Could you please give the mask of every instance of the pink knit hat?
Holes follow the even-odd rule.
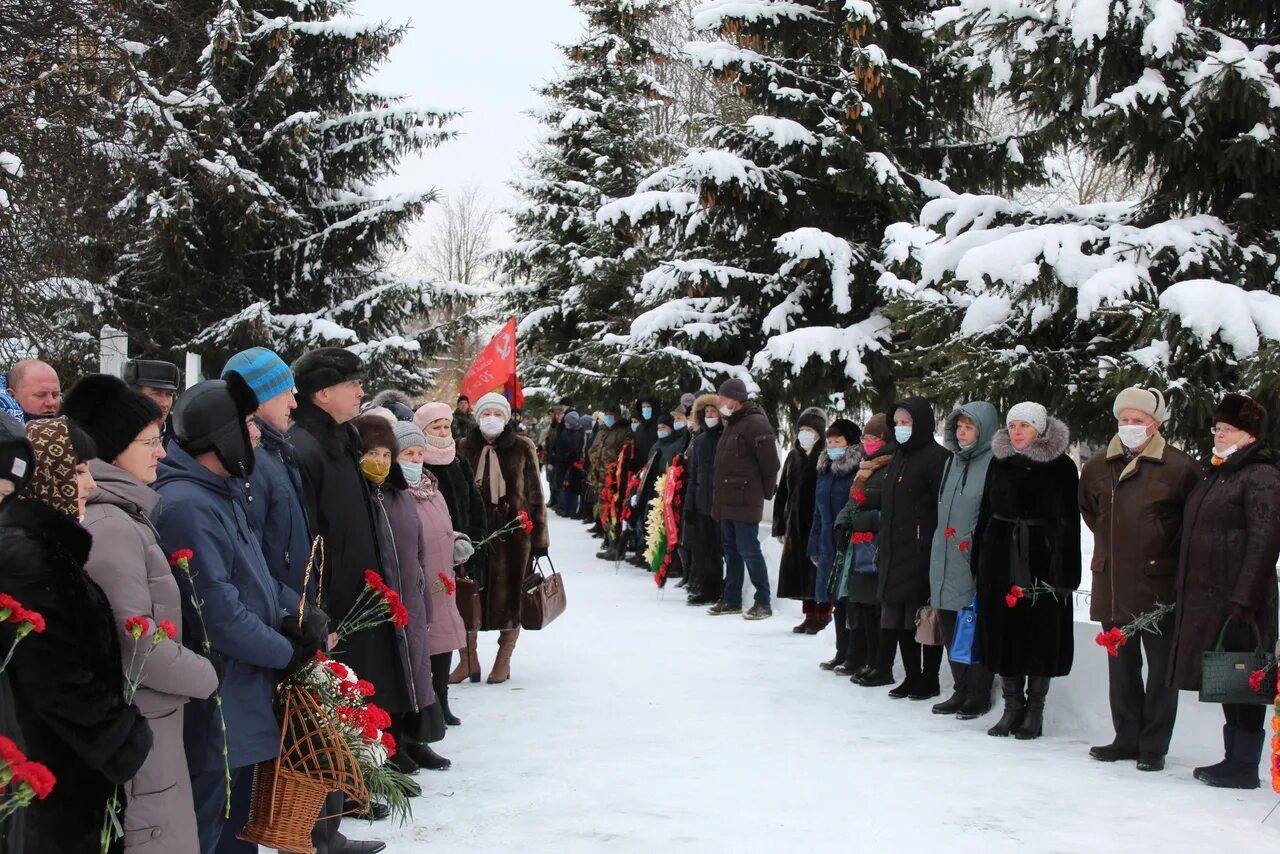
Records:
[[[452,419],[453,411],[449,405],[441,402],[429,402],[420,407],[415,414],[413,420],[418,427],[425,431],[431,422],[441,419]]]

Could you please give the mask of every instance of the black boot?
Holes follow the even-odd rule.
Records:
[[[893,684],[893,664],[898,645],[898,632],[891,630],[877,630],[877,638],[878,642],[872,670],[861,676],[855,674],[850,680],[865,687],[878,687]]]
[[[889,698],[898,699],[907,697],[918,692],[921,680],[921,652],[920,645],[915,641],[913,632],[904,630],[894,632],[897,637],[898,647],[902,657],[905,674],[904,681],[888,692]]]
[[[849,644],[850,634],[844,627],[844,607],[843,603],[836,606],[835,621],[836,650],[833,658],[819,665],[823,670],[834,671],[842,675],[850,675],[852,671],[842,670],[849,656]]]
[[[1047,693],[1049,689],[1050,677],[1040,677],[1034,676],[1027,679],[1027,701],[1026,710],[1022,723],[1013,731],[1013,735],[1020,740],[1031,740],[1041,736],[1043,729],[1043,717]]]
[[[1230,724],[1224,725],[1222,731],[1224,750],[1224,758],[1219,762],[1210,766],[1197,767],[1193,771],[1193,776],[1198,780],[1204,781],[1204,777],[1220,775],[1226,770],[1230,763],[1236,730]]]
[[[1004,713],[998,722],[988,730],[988,735],[998,737],[1007,737],[1021,724],[1025,711],[1027,702],[1025,697],[1026,677],[1001,677],[1004,706]]]
[[[437,754],[428,744],[411,742],[403,746],[403,750],[408,753],[412,760],[426,770],[440,771],[449,770],[452,761]]]
[[[444,720],[447,726],[459,726],[463,723],[451,711],[449,704],[447,689],[444,691],[437,691],[437,696],[441,709]]]
[[[992,707],[991,691],[994,679],[992,672],[981,663],[975,663],[968,666],[968,670],[965,677],[967,698],[964,704],[957,713],[957,718],[961,720],[969,720],[978,718],[988,713]]]
[[[944,715],[952,715],[958,713],[967,700],[966,679],[969,666],[952,662],[950,666],[953,674],[954,686],[952,695],[946,700],[933,706],[931,710],[933,714]]]
[[[922,671],[914,690],[909,693],[909,699],[916,701],[921,701],[937,697],[940,693],[939,674],[944,648],[940,646],[922,646]]]
[[[1232,731],[1225,766],[1218,770],[1212,768],[1196,769],[1195,777],[1208,785],[1220,788],[1243,789],[1255,789],[1260,787],[1258,768],[1262,753],[1265,736],[1264,731],[1251,731],[1230,727]]]

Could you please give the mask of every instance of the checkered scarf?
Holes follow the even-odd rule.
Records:
[[[26,425],[26,434],[35,451],[34,473],[30,485],[24,490],[23,497],[40,502],[75,519],[79,516],[76,461],[65,417],[32,421]]]

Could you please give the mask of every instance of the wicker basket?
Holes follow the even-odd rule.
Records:
[[[314,854],[311,835],[329,791],[341,791],[364,809],[368,806],[369,795],[355,757],[318,702],[308,691],[298,686],[288,685],[281,688],[283,722],[279,757],[259,764],[254,769],[250,818],[238,837],[244,841],[284,851]]]

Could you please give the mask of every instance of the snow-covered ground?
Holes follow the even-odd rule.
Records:
[[[346,822],[348,836],[386,838],[390,852],[775,852],[794,851],[1017,852],[1274,850],[1280,842],[1280,812],[1264,825],[1275,794],[1213,790],[1191,779],[1192,766],[1216,761],[1217,713],[1183,694],[1180,727],[1164,774],[1141,774],[1129,762],[1106,766],[1087,757],[1088,745],[1108,740],[1103,651],[1078,643],[1094,629],[1079,626],[1076,672],[1050,693],[1046,736],[1032,743],[986,736],[995,714],[971,723],[930,715],[929,703],[890,700],[883,689],[863,689],[816,667],[831,652],[832,632],[800,637],[789,631],[800,618],[798,602],[775,602],[775,618],[755,624],[733,617],[712,618],[684,604],[682,590],[657,591],[648,572],[594,560],[597,544],[580,524],[552,518],[552,554],[565,578],[570,609],[546,631],[521,636],[509,684],[454,686],[451,705],[465,723],[436,748],[456,762],[451,772],[419,774],[425,795],[414,802],[415,819],[404,828]],[[497,636],[483,635],[480,649],[487,675]]]

